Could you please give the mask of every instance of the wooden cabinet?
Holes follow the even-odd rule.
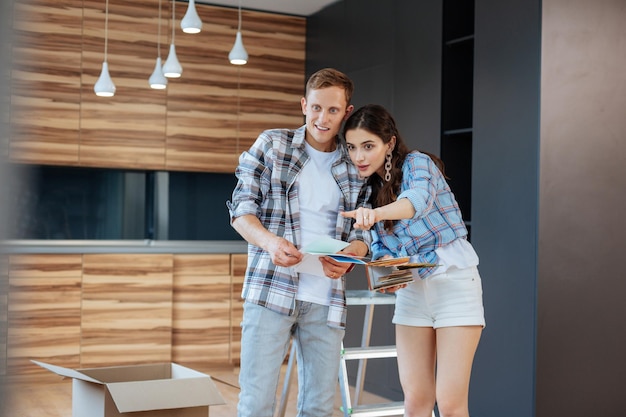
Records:
[[[81,89],[82,27],[80,16],[82,0],[69,0],[61,2],[50,0],[15,0],[12,45],[11,98],[11,121],[12,139],[9,146],[9,157],[13,161],[62,165],[77,165],[79,160]]]
[[[39,367],[31,363],[30,359],[44,358],[61,366],[76,367],[80,364],[81,317],[81,291],[82,255],[25,255],[9,257],[9,275],[7,331],[7,373],[11,375],[26,374],[37,372]]]
[[[133,2],[114,0],[109,0],[108,43],[108,63],[111,76],[116,86],[116,95],[110,98],[97,97],[93,91],[93,87],[100,74],[104,57],[104,40],[105,18],[103,1],[84,1],[84,7],[75,8],[75,19],[83,24],[81,66],[80,141],[79,166],[87,166],[146,169],[164,169],[166,138],[165,138],[167,90],[155,90],[150,88],[148,80],[154,68],[158,52],[157,46],[158,34],[158,2],[142,0]],[[161,34],[166,33],[167,19],[163,20]],[[167,38],[162,36],[161,44],[167,43]]]
[[[231,287],[230,255],[194,255],[178,255],[174,256],[173,320],[172,343],[172,361],[190,366],[206,365],[208,363],[230,363],[230,326]]]
[[[34,359],[74,368],[172,361],[201,369],[214,366],[239,363],[240,329],[242,306],[240,296],[247,256],[224,254],[181,254],[126,253],[120,254],[21,254],[8,256],[8,274],[6,348],[6,372],[10,376],[42,373],[43,369],[29,362]]]
[[[8,290],[9,286],[8,277],[8,257],[2,254],[0,257],[0,380],[2,375],[6,375],[7,371],[7,343],[8,321]]]
[[[173,256],[168,254],[83,254],[82,276],[80,362],[82,367],[95,367],[109,365],[121,365],[151,362],[170,362],[171,356],[173,264]]]
[[[248,65],[234,66],[226,59],[234,41],[237,10],[197,5],[199,13],[206,27],[198,35],[175,33],[177,55],[184,69],[181,79],[170,81],[167,90],[166,170],[233,172],[240,154],[250,146],[262,130],[279,127],[298,127],[304,123],[299,102],[304,93],[305,77],[305,36],[306,24],[304,18],[247,11],[242,12],[242,31],[244,43],[249,55]]]
[[[244,10],[242,33],[250,58],[246,66],[231,65],[227,58],[237,31],[237,9],[196,4],[196,8],[204,23],[202,32],[192,35],[183,33],[179,26],[186,3],[179,3],[176,9],[175,44],[184,75],[178,79],[170,79],[166,90],[152,90],[147,83],[158,54],[158,40],[163,61],[167,58],[171,36],[171,4],[164,2],[161,23],[161,37],[158,38],[158,3],[145,0],[133,1],[109,0],[108,57],[109,71],[117,89],[114,97],[106,98],[94,96],[93,87],[100,73],[104,54],[105,15],[103,2],[70,0],[61,5],[53,0],[17,0],[15,4],[11,110],[12,133],[8,148],[9,160],[23,163],[179,171],[234,172],[240,152],[248,148],[262,130],[277,127],[299,127],[303,122],[299,101],[304,92],[305,70],[306,18]]]
[[[247,255],[241,254],[236,254],[231,256],[232,285],[231,288],[231,304],[230,313],[231,317],[230,346],[231,350],[230,355],[230,362],[237,365],[239,362],[241,347],[241,323],[243,319],[243,300],[241,296],[244,280],[244,276],[247,265]]]

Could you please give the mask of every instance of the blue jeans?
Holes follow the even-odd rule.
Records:
[[[335,395],[337,386],[341,344],[345,331],[327,326],[328,307],[313,303],[296,301],[296,314],[289,316],[280,314],[258,305],[250,303],[244,303],[241,346],[241,363],[239,379],[240,389],[238,408],[238,417],[273,417],[281,368],[288,349],[291,335],[297,345],[296,361],[298,369],[298,417],[330,417],[333,413]]]

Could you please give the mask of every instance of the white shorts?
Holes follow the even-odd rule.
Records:
[[[401,325],[434,328],[460,326],[485,326],[484,310],[482,299],[482,283],[477,267],[473,267],[462,269],[452,267],[445,272],[433,275],[423,279],[416,277],[416,281],[397,291],[393,323]]]

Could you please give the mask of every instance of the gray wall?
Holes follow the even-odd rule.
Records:
[[[392,112],[405,139],[412,146],[438,153],[440,137],[441,77],[441,2],[433,1],[396,0],[391,1],[361,0],[346,0],[333,4],[307,20],[307,75],[323,67],[331,66],[346,72],[355,82],[354,107],[370,103],[382,104]]]
[[[623,392],[626,385],[626,334],[622,320],[626,315],[626,277],[619,263],[626,227],[626,178],[626,24],[626,0],[476,0],[475,24],[472,210],[472,241],[481,259],[487,325],[476,356],[470,395],[470,412],[473,417],[557,417],[623,416],[626,408]],[[322,66],[335,66],[348,72],[356,81],[355,105],[376,101],[392,110],[411,146],[439,152],[441,15],[440,1],[403,1],[345,0],[312,17],[308,30],[308,73]],[[394,337],[384,322],[376,322],[379,341],[390,343]],[[358,273],[350,278],[349,286],[361,283]],[[387,386],[397,383],[389,372]],[[348,321],[359,326],[357,313]],[[370,381],[370,388],[383,384]],[[347,341],[355,329],[349,327]]]
[[[471,416],[508,417],[529,417],[534,415],[534,394],[536,331],[537,235],[538,214],[540,67],[540,0],[476,0],[475,7],[474,113],[472,208],[472,241],[480,257],[480,269],[483,279],[484,297],[487,325],[477,353],[471,385]]]

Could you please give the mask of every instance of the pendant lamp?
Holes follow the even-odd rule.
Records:
[[[114,96],[116,88],[110,76],[108,68],[107,58],[108,36],[108,0],[106,0],[105,7],[105,38],[104,59],[100,76],[94,86],[94,91],[97,96],[104,97],[110,97]]]
[[[167,86],[167,78],[164,76],[162,68],[160,49],[160,39],[161,35],[160,31],[161,25],[161,0],[159,0],[158,30],[157,47],[157,57],[155,67],[153,72],[149,79],[149,83],[151,88],[156,89],[165,89]]]
[[[170,78],[177,78],[181,77],[182,73],[182,67],[178,60],[176,53],[175,44],[175,5],[176,1],[172,0],[172,16],[171,23],[172,31],[170,47],[168,56],[162,69],[165,77]]]
[[[202,28],[202,22],[196,10],[194,0],[189,0],[188,7],[186,13],[181,21],[181,29],[186,33],[194,34],[200,32]]]
[[[242,22],[241,13],[241,0],[239,0],[238,15],[238,28],[234,45],[229,54],[229,59],[231,64],[238,65],[243,65],[247,63],[248,59],[248,54],[243,44],[241,32],[241,20]]]

